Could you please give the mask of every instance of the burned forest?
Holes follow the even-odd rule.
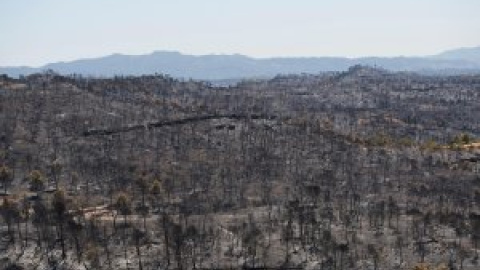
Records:
[[[229,86],[218,86],[209,82],[174,78],[161,74],[139,76],[89,77],[73,74],[68,76],[49,71],[16,78],[0,75],[0,269],[314,269],[346,270],[363,269],[431,269],[480,269],[480,75],[430,76],[406,72],[394,72],[366,66],[354,66],[344,72],[328,72],[319,74],[279,75],[271,79],[245,80]]]

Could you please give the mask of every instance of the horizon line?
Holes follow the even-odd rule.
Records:
[[[354,60],[352,59],[373,58],[424,58],[431,57],[454,50],[471,49],[480,48],[480,44],[479,46],[465,46],[446,49],[432,54],[424,55],[406,55],[402,54],[394,55],[374,55],[352,56],[326,55],[290,55],[262,56],[256,56],[239,53],[224,53],[220,52],[200,54],[190,53],[178,50],[166,49],[154,50],[149,52],[128,54],[126,53],[117,52],[95,56],[88,56],[71,59],[61,60],[54,60],[38,65],[30,65],[26,64],[20,65],[0,65],[0,68],[41,68],[53,64],[70,63],[80,61],[86,61],[115,56],[128,56],[126,57],[145,56],[152,55],[158,53],[166,53],[177,54],[185,56],[201,57],[212,56],[238,56],[258,60],[278,59],[299,58],[303,59],[328,58],[340,58]]]

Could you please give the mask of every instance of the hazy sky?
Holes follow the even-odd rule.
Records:
[[[133,54],[143,54],[158,50],[174,50],[189,54],[225,54],[238,53],[256,57],[283,56],[371,56],[426,55],[457,47],[480,46],[480,0],[172,0],[4,0],[0,0],[0,66],[17,65],[29,65],[36,66],[50,62],[70,60],[81,58],[102,56],[114,53]]]

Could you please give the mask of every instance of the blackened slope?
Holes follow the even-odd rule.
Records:
[[[263,119],[272,120],[277,118],[274,116],[260,115],[252,114],[254,115],[234,114],[226,114],[222,115],[208,115],[189,117],[180,119],[164,121],[152,122],[116,128],[110,129],[91,129],[84,132],[82,135],[86,137],[91,136],[95,136],[110,135],[120,133],[128,132],[136,130],[156,128],[168,126],[182,125],[194,122],[206,121],[210,120],[221,119],[228,119],[237,120],[250,119],[254,120],[259,119]]]

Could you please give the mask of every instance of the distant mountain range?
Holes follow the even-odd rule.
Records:
[[[277,58],[253,58],[238,54],[232,55],[210,55],[196,56],[182,54],[178,52],[160,51],[145,55],[129,55],[115,54],[104,57],[64,62],[52,63],[38,68],[26,67],[0,67],[0,74],[7,74],[13,77],[35,73],[50,69],[62,74],[70,74],[74,73],[86,75],[100,76],[127,75],[136,75],[160,73],[169,75],[178,78],[187,78],[207,80],[222,80],[259,77],[270,77],[280,74],[316,73],[328,71],[341,71],[346,70],[351,66],[359,64],[363,65],[376,66],[393,71],[410,71],[422,73],[441,74],[480,73],[480,47],[473,48],[463,48],[447,51],[433,56],[417,57],[370,57],[354,58],[332,57],[299,57]]]

